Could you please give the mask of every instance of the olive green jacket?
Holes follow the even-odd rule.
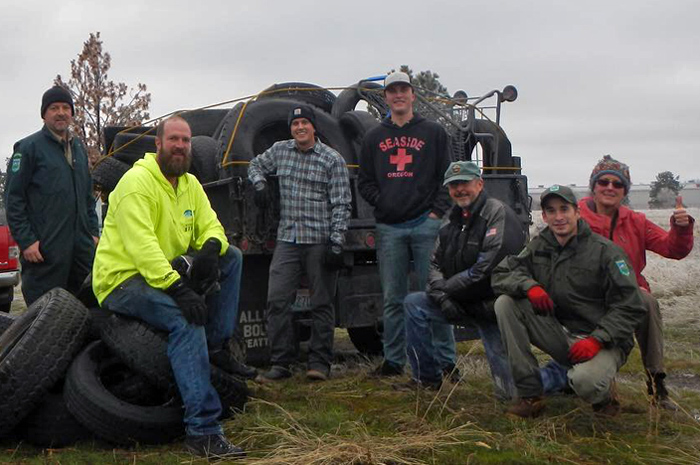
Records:
[[[578,220],[578,233],[564,247],[560,246],[552,232],[547,227],[526,246],[519,255],[506,257],[495,269],[492,275],[492,287],[497,294],[506,294],[515,298],[525,298],[528,290],[537,285],[542,286],[555,303],[555,317],[573,334],[589,334],[603,343],[605,347],[620,347],[627,354],[634,346],[633,336],[634,330],[646,312],[634,274],[622,249],[610,241],[592,232],[584,220]]]

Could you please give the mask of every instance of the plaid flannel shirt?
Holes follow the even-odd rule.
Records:
[[[265,180],[266,175],[277,174],[280,189],[281,213],[276,240],[302,244],[321,244],[329,242],[343,244],[351,207],[351,196],[348,170],[344,159],[333,149],[317,140],[314,146],[306,152],[302,152],[297,149],[295,140],[279,141],[263,153],[251,160],[248,171],[248,178],[253,184]]]

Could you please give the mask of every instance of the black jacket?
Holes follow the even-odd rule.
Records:
[[[438,124],[427,120],[417,114],[402,127],[397,126],[388,118],[365,135],[362,146],[358,186],[361,196],[371,205],[375,207],[374,213],[377,221],[386,224],[397,224],[414,219],[430,211],[441,217],[450,207],[450,197],[442,186],[444,175],[451,160],[451,149],[446,131]]]
[[[469,304],[495,298],[491,285],[491,272],[506,256],[519,253],[524,246],[527,236],[523,225],[511,208],[498,200],[490,197],[483,190],[468,210],[468,217],[463,216],[463,209],[457,206],[451,210],[448,223],[440,229],[435,250],[431,262],[428,283],[428,292],[434,297],[436,288],[441,286],[441,280],[446,280],[444,291],[448,296],[464,306]]]

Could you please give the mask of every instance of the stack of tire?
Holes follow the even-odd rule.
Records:
[[[377,124],[376,119],[366,111],[356,111],[355,107],[363,98],[356,85],[342,91],[338,96],[327,90],[313,84],[298,82],[287,82],[273,85],[263,90],[257,98],[245,104],[240,103],[228,110],[205,109],[181,113],[192,127],[192,165],[190,170],[203,184],[230,176],[245,176],[248,161],[278,141],[291,138],[286,116],[292,107],[301,101],[316,107],[316,134],[322,141],[335,149],[352,165],[357,164],[360,143],[367,130]],[[93,169],[93,180],[105,194],[111,192],[122,175],[147,152],[155,152],[155,130],[151,127],[108,128],[105,135],[106,143],[112,155],[101,160]],[[379,84],[367,83],[362,88],[373,89],[378,88]],[[237,162],[226,168],[230,161]]]
[[[126,319],[88,308],[65,290],[57,288],[48,292],[29,307],[26,312],[16,317],[0,313],[0,437],[10,436],[43,447],[62,447],[80,440],[96,438],[118,445],[166,443],[184,435],[183,410],[167,356],[167,334],[152,329],[138,321]],[[244,407],[249,391],[244,381],[212,367],[212,380],[220,395],[226,417]],[[102,338],[94,337],[95,319],[100,320]]]

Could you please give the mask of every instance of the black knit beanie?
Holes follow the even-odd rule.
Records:
[[[288,116],[288,127],[292,128],[291,127],[293,120],[300,118],[305,118],[315,127],[315,115],[313,110],[310,106],[303,105],[293,107]]]
[[[60,86],[54,86],[45,92],[42,97],[41,114],[42,120],[47,108],[53,103],[60,102],[69,104],[71,108],[71,113],[73,116],[75,112],[73,100],[69,91],[64,88]]]

